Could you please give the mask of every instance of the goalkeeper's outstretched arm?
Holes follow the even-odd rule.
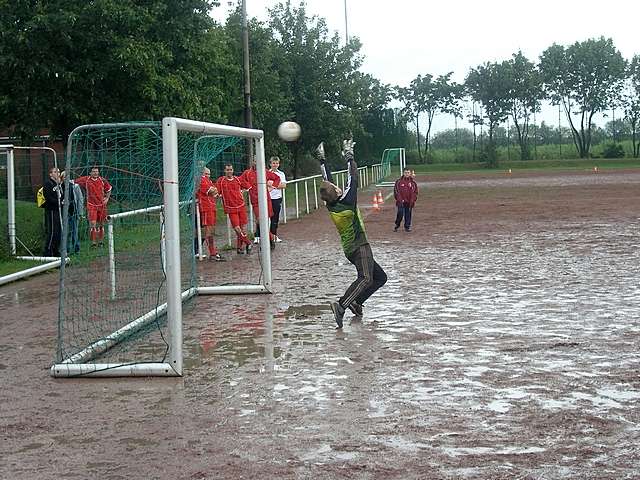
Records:
[[[332,175],[330,169],[325,162],[326,162],[323,142],[321,142],[316,149],[315,155],[318,160],[320,164],[322,175],[324,180],[333,183]]]
[[[343,149],[342,154],[344,159],[347,163],[348,175],[348,179],[342,196],[340,200],[344,203],[354,205],[357,200],[358,176],[358,168],[354,158],[354,148],[355,142],[350,139],[343,141]]]

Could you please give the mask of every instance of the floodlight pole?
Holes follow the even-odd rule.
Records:
[[[250,83],[250,69],[249,48],[246,0],[242,0],[242,34],[243,56],[244,90],[244,118],[245,128],[252,128],[251,90]],[[246,142],[247,164],[250,165],[251,159],[253,156],[253,141],[249,138]]]
[[[347,0],[344,0],[344,9],[345,29],[345,44],[346,46],[349,42],[348,28],[347,11]]]

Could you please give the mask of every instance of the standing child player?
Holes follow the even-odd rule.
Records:
[[[239,178],[242,181],[250,185],[249,196],[256,222],[256,229],[255,238],[259,241],[260,234],[259,217],[258,190],[257,173],[255,159],[251,161],[251,167],[244,171]],[[278,187],[280,180],[279,176],[269,170],[266,171],[267,189],[267,207],[269,219],[273,215],[273,211],[270,193],[271,189]],[[272,250],[275,248],[275,235],[269,231],[270,246]]]
[[[320,192],[321,199],[325,202],[331,219],[334,223],[340,236],[345,256],[357,269],[357,278],[347,289],[343,296],[337,302],[331,302],[331,307],[338,328],[342,328],[345,311],[348,307],[358,318],[362,316],[364,302],[387,281],[387,275],[373,257],[371,248],[366,236],[363,220],[357,205],[358,172],[356,163],[354,159],[353,147],[355,143],[351,140],[344,140],[343,145],[343,159],[347,162],[348,172],[348,179],[344,192],[334,184],[330,170],[326,164],[323,144],[321,143],[316,151],[321,167],[324,180],[321,185]]]
[[[103,245],[104,233],[104,223],[107,217],[107,205],[109,201],[112,190],[112,186],[107,180],[100,176],[99,167],[95,166],[91,168],[89,176],[82,176],[76,179],[75,183],[86,190],[87,208],[87,215],[90,225],[90,238],[92,243],[92,247],[96,247],[97,243]]]
[[[270,192],[271,201],[273,210],[273,214],[270,219],[270,232],[274,235],[276,244],[282,242],[282,241],[278,235],[278,230],[280,214],[283,200],[283,191],[286,187],[286,176],[284,172],[279,169],[280,165],[280,159],[277,155],[270,158],[270,171],[279,176],[280,180],[279,185]]]
[[[394,197],[396,201],[397,211],[394,230],[397,232],[404,218],[404,230],[410,233],[412,222],[412,211],[418,198],[418,186],[414,179],[415,175],[410,169],[405,168],[401,177],[395,182],[394,189]]]
[[[224,169],[224,176],[219,177],[216,183],[217,192],[222,198],[224,210],[229,218],[237,237],[237,253],[241,254],[245,253],[250,254],[252,247],[247,235],[246,228],[248,221],[245,203],[242,190],[248,190],[251,186],[246,182],[233,174],[234,170],[233,165],[229,164],[225,164]]]
[[[200,216],[200,223],[202,230],[203,237],[207,243],[209,258],[210,260],[221,261],[225,260],[216,249],[214,235],[215,235],[216,215],[216,199],[219,195],[216,187],[210,178],[210,169],[205,167],[200,180],[200,185],[196,195],[198,203],[198,208]]]

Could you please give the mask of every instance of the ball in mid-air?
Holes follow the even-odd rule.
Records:
[[[301,129],[300,125],[295,122],[291,121],[287,121],[280,124],[277,130],[278,135],[283,141],[288,142],[294,142],[300,137],[301,133]]]

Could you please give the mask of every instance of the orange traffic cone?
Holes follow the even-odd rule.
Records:
[[[373,200],[373,208],[375,211],[379,211],[380,209],[378,201],[378,196],[375,194],[374,193]]]

